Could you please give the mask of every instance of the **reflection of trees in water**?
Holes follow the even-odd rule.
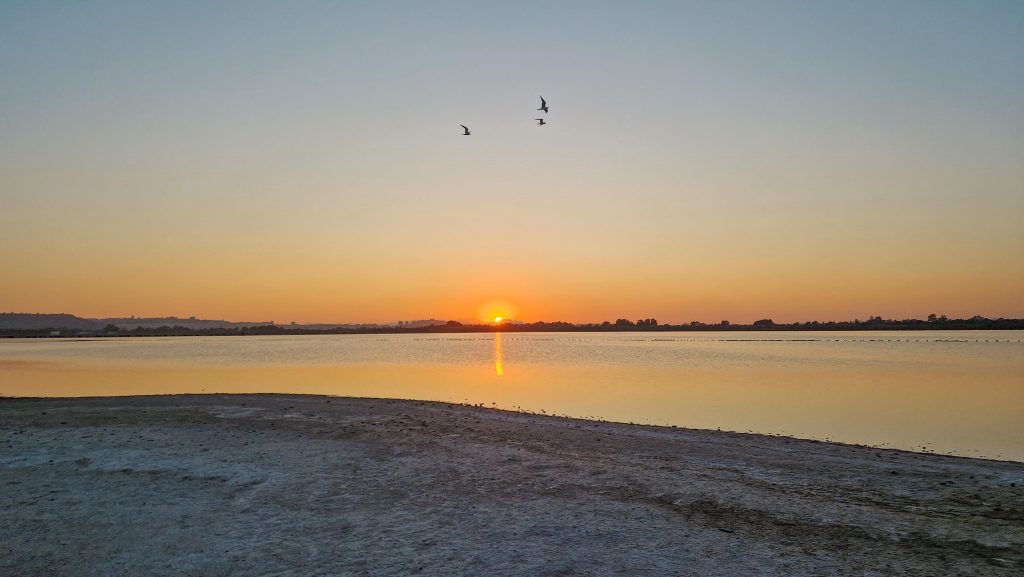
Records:
[[[503,362],[503,336],[501,332],[495,332],[494,341],[494,355],[495,371],[497,376],[501,377],[504,375]]]

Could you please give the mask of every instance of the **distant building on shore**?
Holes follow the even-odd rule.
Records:
[[[397,321],[396,325],[400,328],[419,328],[431,326],[437,326],[446,324],[447,320],[429,319],[423,319],[421,320]]]

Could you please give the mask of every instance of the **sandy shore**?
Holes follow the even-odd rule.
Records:
[[[1024,464],[938,456],[775,437],[591,422],[426,402],[274,395],[184,396],[0,401],[0,483],[4,489],[0,520],[0,574],[15,577],[78,576],[288,576],[427,575],[434,576],[643,575],[748,576],[858,575],[1024,575]]]

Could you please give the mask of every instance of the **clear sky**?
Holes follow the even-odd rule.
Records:
[[[840,319],[940,315],[1024,316],[1024,3],[1020,2],[855,2],[147,2],[0,2],[0,311],[67,312],[86,316],[173,315],[242,320],[373,322],[432,317],[464,319],[500,314],[526,320],[596,321],[655,316],[660,322]],[[540,94],[549,101],[548,126],[535,126]]]

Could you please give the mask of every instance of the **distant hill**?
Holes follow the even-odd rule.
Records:
[[[70,314],[43,314],[21,313],[0,313],[0,330],[31,330],[54,329],[96,330],[106,326],[95,320],[81,318]]]
[[[195,330],[200,329],[215,329],[234,328],[267,325],[272,325],[274,321],[244,322],[236,322],[221,320],[198,319],[194,317],[185,318],[173,317],[154,317],[150,318],[131,317],[127,318],[110,318],[92,319],[99,323],[102,328],[110,324],[119,328],[129,330],[137,328],[157,328],[167,326],[179,326]]]
[[[124,330],[130,330],[138,328],[151,329],[168,326],[184,327],[192,330],[207,329],[224,329],[256,326],[273,324],[272,321],[248,322],[234,322],[222,320],[211,320],[191,318],[166,317],[146,318],[138,317],[120,318],[116,317],[93,319],[83,318],[68,314],[0,313],[0,330],[22,330],[69,329],[86,331],[103,329],[110,324]]]

